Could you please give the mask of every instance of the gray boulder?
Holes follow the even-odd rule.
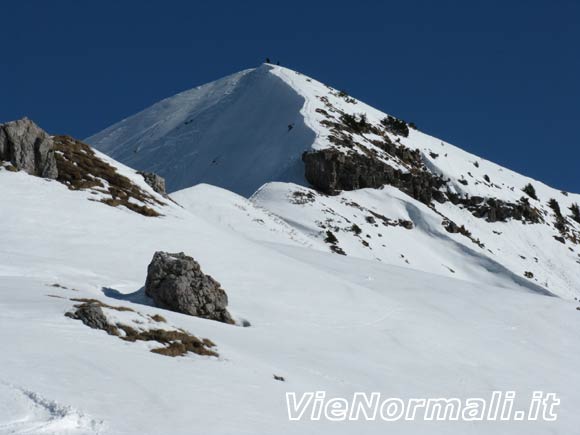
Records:
[[[110,326],[106,317],[100,305],[96,303],[84,303],[79,305],[74,313],[70,312],[65,313],[66,316],[77,320],[81,320],[85,325],[93,329],[108,330]]]
[[[165,179],[162,177],[152,172],[137,171],[141,175],[142,175],[145,181],[154,191],[163,195],[166,195]]]
[[[58,171],[54,154],[54,149],[53,142],[50,136],[33,122],[27,118],[26,118],[0,125],[0,161],[8,161],[19,170],[23,170],[29,174],[52,179],[56,179],[58,175]]]
[[[218,282],[210,276],[203,273],[200,266],[193,258],[181,253],[156,252],[149,266],[145,287],[145,294],[152,298],[155,304],[159,307],[186,314],[227,323],[234,323],[227,309],[228,299],[226,294]]]

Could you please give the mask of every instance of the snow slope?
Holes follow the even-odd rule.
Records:
[[[527,271],[533,274],[530,284],[541,286],[548,291],[570,299],[580,296],[580,253],[579,238],[580,224],[569,217],[571,205],[580,203],[580,195],[563,192],[468,153],[446,142],[410,128],[408,137],[388,135],[394,142],[407,148],[419,150],[424,163],[430,171],[448,181],[447,189],[461,197],[497,198],[510,203],[517,203],[522,196],[526,197],[545,219],[545,224],[523,225],[515,220],[491,223],[473,216],[471,212],[450,202],[439,204],[433,200],[432,209],[443,217],[467,228],[474,238],[485,245],[479,248],[460,234],[453,237],[489,261],[500,264],[521,278]],[[343,112],[355,116],[363,112],[370,124],[379,125],[386,114],[350,97],[345,97],[335,90],[306,76],[284,68],[275,67],[272,71],[303,96],[306,102],[302,110],[307,126],[316,132],[316,140],[312,145],[313,149],[337,148],[324,121],[330,119],[335,121]],[[403,238],[392,240],[399,250],[412,248],[421,252],[421,256],[408,259],[417,269],[446,274],[453,274],[448,267],[442,267],[436,252],[442,247],[437,245],[432,256],[426,257],[424,247],[430,245],[413,240],[414,233],[410,232]],[[373,142],[377,135],[365,134],[356,136],[357,152],[373,150],[393,167],[406,171],[406,167],[391,156],[386,156]],[[554,223],[556,219],[554,212],[548,205],[550,199],[556,200],[571,229],[572,239],[562,243],[554,238],[561,236]],[[385,203],[386,198],[381,198],[381,204],[369,202],[359,191],[343,194],[353,201],[369,208],[378,209],[389,217],[391,210]],[[420,228],[429,211],[418,202],[406,196],[407,209],[417,211],[407,217]],[[351,250],[345,252],[364,257],[373,256],[396,265],[395,252],[377,254],[361,253],[361,249]],[[260,201],[261,206],[278,210],[284,218],[284,213],[276,204],[281,198],[270,195],[268,201]],[[462,267],[470,263],[463,258],[455,270],[464,276],[473,276],[473,270]],[[523,195],[522,188],[529,183],[534,186],[538,200]],[[392,189],[387,189],[387,193],[374,195],[401,197]],[[496,272],[496,268],[484,267],[484,271]],[[309,225],[314,226],[316,219],[311,219]],[[326,117],[321,109],[332,115]]]
[[[342,193],[337,196],[323,196],[307,188],[287,183],[269,183],[254,194],[251,201],[259,206],[266,207],[312,238],[321,242],[326,238],[326,230],[331,230],[338,240],[335,246],[339,246],[345,253],[358,257],[475,282],[504,287],[522,286],[532,291],[544,294],[552,294],[541,286],[535,285],[503,265],[495,255],[489,255],[470,239],[460,234],[449,234],[441,224],[441,217],[427,206],[413,200],[398,190],[388,186],[381,190],[369,189]],[[413,223],[413,228],[409,229],[397,224],[401,220]],[[307,195],[311,195],[311,200],[301,200]],[[296,192],[304,192],[297,199]],[[500,245],[509,247],[510,241]],[[499,237],[498,244],[506,239]],[[383,218],[389,219],[389,223],[384,223]],[[326,243],[326,249],[333,245]],[[536,234],[531,230],[530,237]],[[524,267],[520,264],[512,267]],[[544,254],[549,257],[549,251]]]
[[[174,193],[170,196],[187,210],[211,223],[218,223],[221,227],[226,228],[237,234],[259,241],[281,243],[325,250],[327,249],[323,244],[312,239],[284,221],[274,214],[262,208],[257,207],[254,203],[243,197],[221,188],[205,184],[201,184]]]
[[[546,292],[570,299],[580,296],[580,218],[572,219],[570,208],[580,202],[580,195],[563,192],[468,153],[446,142],[410,128],[407,136],[394,133],[380,123],[387,115],[335,89],[290,69],[266,64],[254,69],[244,71],[171,97],[91,137],[87,141],[113,157],[135,168],[155,171],[167,178],[169,190],[174,191],[202,182],[222,187],[252,199],[261,208],[274,213],[297,233],[304,233],[318,249],[340,248],[345,254],[447,276],[453,276],[493,284],[508,281],[526,284],[530,290]],[[301,156],[302,152],[332,149],[349,156],[368,156],[404,174],[419,170],[445,180],[439,191],[445,201],[426,204],[393,188],[373,192],[353,191],[331,198],[312,192],[315,201],[300,205],[293,196],[294,191],[308,188]],[[476,218],[474,210],[459,202],[477,199],[503,202],[511,206],[520,206],[523,198],[538,217],[537,223],[509,218],[504,221],[489,221],[487,212]],[[367,222],[361,210],[370,210],[388,218],[405,218],[413,223],[413,230]],[[344,115],[357,117],[361,114],[374,130],[358,134],[344,128]],[[385,143],[418,154],[421,167],[386,149]],[[447,233],[444,229],[451,222],[465,229],[465,235]],[[339,239],[336,246],[323,246],[329,230]],[[537,199],[527,196],[521,189],[529,183],[535,188]],[[449,264],[439,258],[440,251],[452,252]],[[549,200],[555,200],[563,215],[559,219]],[[329,218],[328,210],[340,209],[340,214]],[[360,235],[351,230],[354,223],[361,231]],[[345,201],[357,206],[344,205]]]
[[[136,169],[154,171],[166,178],[168,191],[178,190],[203,182],[222,187],[249,197],[263,183],[274,180],[289,180],[298,181],[303,179],[300,156],[314,140],[314,133],[305,126],[300,112],[305,100],[283,81],[270,72],[270,67],[265,65],[256,69],[243,71],[164,100],[86,140],[90,144],[116,159]],[[288,131],[288,124],[294,124],[292,131]]]
[[[176,195],[184,207],[168,202],[161,217],[146,217],[122,208],[86,200],[87,192],[70,191],[60,183],[0,170],[2,232],[0,236],[0,369],[0,433],[97,434],[224,434],[383,433],[389,431],[401,434],[572,434],[578,426],[580,343],[580,318],[575,303],[533,292],[516,285],[499,287],[431,274],[369,260],[330,254],[312,237],[313,250],[284,223],[239,196],[204,185]],[[535,389],[559,393],[561,404],[557,422],[506,422],[484,423],[438,422],[289,422],[285,405],[285,391],[326,390],[329,395],[348,396],[357,391],[377,391],[388,397],[488,396],[495,389],[514,389],[523,397]],[[227,290],[233,317],[248,319],[253,326],[244,328],[168,312],[135,302],[133,294],[143,286],[148,262],[156,250],[183,251],[195,257]],[[153,354],[145,343],[128,343],[63,316],[75,304],[70,298],[96,298],[111,305],[129,307],[145,315],[163,314],[168,324],[214,340],[219,358],[192,355],[174,358]],[[395,217],[406,216],[402,201]],[[272,375],[284,376],[285,382],[276,381]]]

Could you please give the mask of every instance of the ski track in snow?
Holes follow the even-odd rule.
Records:
[[[101,434],[104,427],[103,421],[94,419],[70,406],[63,405],[47,398],[33,391],[4,381],[0,381],[0,434],[81,434],[92,435]]]

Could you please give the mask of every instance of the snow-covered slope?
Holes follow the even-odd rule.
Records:
[[[288,223],[316,240],[325,244],[328,249],[363,258],[475,282],[504,287],[523,286],[532,291],[550,295],[547,290],[526,280],[522,275],[511,271],[523,267],[524,261],[513,252],[513,258],[520,260],[518,264],[504,266],[501,262],[506,256],[498,257],[481,248],[472,237],[448,233],[441,224],[441,216],[422,203],[418,203],[393,187],[388,186],[381,190],[365,189],[354,192],[343,192],[337,196],[324,196],[310,189],[288,183],[270,183],[261,188],[252,198],[252,202],[284,218]],[[518,248],[509,246],[511,241],[496,236],[496,244],[507,250]],[[531,226],[529,238],[534,238],[535,232]],[[549,259],[550,252],[537,254]]]
[[[221,227],[230,229],[231,231],[254,240],[278,243],[287,243],[291,245],[302,246],[326,251],[324,244],[309,237],[272,213],[255,205],[254,203],[243,197],[221,188],[205,184],[201,184],[174,193],[170,196],[187,210],[210,222],[219,223]]]
[[[331,254],[306,218],[299,234],[251,201],[211,186],[198,186],[175,195],[183,207],[168,200],[161,216],[153,217],[88,199],[91,193],[67,189],[63,184],[0,169],[0,219],[3,229],[0,233],[0,433],[91,434],[226,434],[383,433],[387,430],[400,434],[571,434],[578,428],[580,344],[580,316],[573,302],[536,293],[503,280],[500,287],[431,274],[370,260]],[[517,405],[526,408],[528,394],[535,390],[558,393],[561,400],[557,422],[368,422],[288,421],[285,400],[286,391],[304,392],[323,389],[331,396],[349,397],[355,392],[380,392],[386,397],[487,397],[495,390],[516,390],[523,399]],[[131,295],[143,286],[147,265],[155,250],[183,251],[195,257],[205,270],[221,282],[230,299],[229,309],[236,319],[249,319],[251,327],[244,328],[152,308]],[[127,342],[63,316],[76,302],[70,299],[95,298],[111,306],[130,308],[138,313],[110,311],[116,316],[138,316],[136,327],[147,327],[156,313],[166,318],[166,327],[181,328],[197,336],[212,339],[219,357],[193,355],[173,358],[149,352],[151,345],[145,342]],[[389,219],[409,218],[404,198],[392,192]],[[360,192],[379,204],[386,192]],[[452,248],[440,252],[445,264],[454,264]],[[341,214],[340,197],[323,198]],[[425,225],[435,225],[436,214],[425,211]],[[108,160],[139,184],[138,176]],[[260,198],[273,190],[275,184],[261,191]],[[273,379],[274,375],[285,377],[285,383]],[[393,231],[414,231],[394,226]]]
[[[308,149],[314,138],[314,133],[305,126],[300,112],[305,100],[282,80],[272,73],[270,67],[265,65],[257,69],[243,71],[164,100],[132,117],[128,118],[96,135],[88,138],[87,142],[116,159],[136,169],[153,171],[165,177],[169,192],[181,189],[203,182],[222,187],[249,197],[263,183],[274,180],[303,180],[303,174],[300,161],[300,154]],[[293,124],[294,128],[289,133],[288,124]]]
[[[135,168],[156,171],[167,178],[170,192],[204,182],[228,189],[250,198],[258,206],[275,214],[299,233],[303,233],[319,248],[325,239],[337,241],[325,247],[335,252],[434,273],[492,283],[506,280],[527,284],[528,288],[570,298],[580,296],[580,196],[558,190],[468,153],[448,143],[425,134],[337,90],[290,69],[266,64],[254,69],[244,71],[164,100],[88,139],[90,144]],[[392,219],[403,219],[412,222],[408,231],[404,226],[384,225],[373,213]],[[310,192],[308,201],[296,200],[295,191]],[[302,161],[305,150],[311,158]],[[384,183],[393,187],[379,190]],[[364,187],[373,188],[374,192],[359,189]],[[443,251],[454,255],[441,257]],[[533,190],[522,191],[528,184]]]

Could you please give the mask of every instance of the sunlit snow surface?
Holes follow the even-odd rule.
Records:
[[[301,153],[309,148],[314,139],[314,132],[307,128],[300,113],[305,100],[282,80],[270,72],[270,68],[265,66],[254,70],[247,70],[168,98],[88,139],[88,143],[133,168],[154,171],[165,177],[169,191],[175,191],[202,182],[220,186],[248,196],[267,181],[285,180],[300,181],[303,177]],[[294,128],[288,130],[290,123]]]
[[[68,191],[62,184],[0,170],[2,198],[0,244],[0,335],[3,341],[0,356],[0,433],[172,434],[365,433],[517,434],[574,433],[578,424],[580,344],[580,316],[574,303],[502,282],[503,288],[435,275],[369,260],[331,254],[323,243],[296,231],[242,197],[207,185],[175,195],[185,206],[169,205],[159,219],[85,200],[86,193]],[[362,422],[288,422],[284,392],[324,390],[330,395],[347,396],[357,391],[377,391],[388,397],[485,396],[495,389],[515,390],[522,396],[539,389],[561,395],[560,417],[556,423]],[[244,328],[177,314],[124,300],[122,294],[131,294],[143,286],[147,265],[156,250],[183,251],[197,258],[206,272],[217,278],[228,292],[233,317],[248,319],[253,326]],[[170,324],[215,341],[220,358],[192,356],[171,358],[150,353],[146,344],[125,342],[63,316],[74,305],[70,297],[94,297],[112,305],[129,306],[145,314],[161,313]],[[273,380],[273,374],[285,377],[286,383]],[[403,204],[391,210],[405,213]],[[68,289],[52,287],[56,282]]]

